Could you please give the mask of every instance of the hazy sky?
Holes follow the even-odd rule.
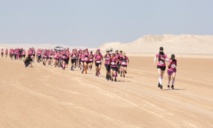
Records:
[[[97,47],[104,43],[117,41],[124,42],[130,42],[136,40],[136,39],[148,34],[191,34],[208,35],[213,34],[213,0],[0,0],[0,43],[43,43],[66,44],[77,46]]]

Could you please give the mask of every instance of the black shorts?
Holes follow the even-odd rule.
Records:
[[[108,72],[110,72],[110,65],[105,64],[105,67]]]
[[[98,67],[102,64],[100,63],[95,63],[95,66]]]
[[[71,59],[71,63],[73,64],[76,63],[77,59]]]
[[[65,59],[64,60],[67,65],[69,62],[69,58]]]
[[[164,71],[166,70],[166,66],[157,66],[157,69],[162,69],[160,70]]]
[[[84,61],[84,63],[89,64],[91,62],[87,61]]]
[[[114,71],[118,71],[118,68],[116,67],[112,67],[110,68]]]

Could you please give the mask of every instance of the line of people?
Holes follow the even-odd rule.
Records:
[[[20,60],[24,59],[25,67],[29,66],[33,67],[32,63],[34,60],[39,63],[43,62],[42,63],[44,66],[49,65],[62,68],[64,70],[69,67],[68,66],[69,62],[71,62],[71,65],[70,70],[73,71],[77,68],[79,68],[82,74],[87,74],[88,70],[92,70],[94,64],[95,66],[95,76],[100,76],[100,72],[103,64],[104,67],[105,65],[106,73],[106,79],[109,80],[113,81],[117,81],[118,73],[121,77],[125,77],[127,72],[127,67],[129,63],[129,59],[124,52],[117,50],[116,49],[114,53],[112,49],[108,49],[104,55],[102,54],[100,49],[97,49],[94,54],[93,51],[89,51],[88,49],[83,49],[76,50],[78,49],[73,49],[71,53],[69,49],[70,48],[64,49],[39,49],[35,50],[34,48],[29,48],[26,53],[25,49],[21,48],[17,48],[15,49],[10,49],[9,53],[11,59]],[[4,55],[4,51],[2,49],[2,56]],[[26,58],[24,56],[28,55]],[[5,53],[6,55],[6,50]]]
[[[116,50],[115,51],[114,53],[112,49],[107,49],[105,54],[103,56],[99,48],[96,50],[95,54],[87,49],[82,50],[82,49],[76,50],[78,49],[73,49],[71,53],[68,48],[66,49],[59,50],[43,49],[38,49],[37,52],[34,48],[30,48],[27,53],[28,57],[25,60],[25,64],[26,68],[27,66],[31,65],[32,68],[32,62],[35,58],[34,59],[35,56],[38,63],[43,62],[43,65],[52,65],[52,64],[54,60],[54,66],[56,67],[60,67],[64,70],[69,67],[68,66],[70,60],[71,62],[71,68],[70,70],[74,71],[75,68],[79,68],[82,74],[87,74],[88,70],[92,70],[93,64],[95,65],[95,74],[96,76],[100,76],[100,72],[102,65],[103,64],[104,64],[106,71],[106,79],[109,80],[113,81],[117,81],[118,73],[121,77],[125,77],[127,72],[127,67],[129,63],[129,59],[124,52]],[[166,62],[168,62],[168,67],[167,71],[168,77],[168,82],[167,87],[173,89],[174,89],[175,80],[177,69],[177,61],[174,54],[173,53],[169,59],[164,52],[164,51],[163,47],[160,47],[159,51],[156,55],[154,59],[155,64],[157,59],[157,68],[159,76],[158,81],[158,86],[161,90],[163,87],[163,76],[166,69]],[[16,60],[20,59],[25,58],[26,54],[25,50],[21,48],[15,48],[17,49],[13,49],[7,50],[1,49],[1,57],[5,56],[7,57],[9,52],[9,54],[11,59],[16,59]]]
[[[5,51],[2,47],[1,52],[1,56],[2,58],[5,54],[6,59],[8,56],[8,54],[10,58],[13,59],[17,60],[21,60],[25,59],[26,55],[26,53],[25,49],[21,48],[16,48],[14,49],[10,48],[12,49],[7,49],[6,47]]]

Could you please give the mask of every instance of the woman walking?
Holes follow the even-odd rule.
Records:
[[[156,59],[158,59],[157,68],[159,76],[158,81],[158,86],[161,90],[163,87],[163,76],[166,69],[166,64],[165,63],[167,60],[167,56],[164,52],[164,51],[163,47],[160,47],[158,55],[157,53],[154,59],[154,64],[156,61]]]
[[[176,76],[177,68],[176,70],[177,64],[177,59],[176,61],[175,56],[176,55],[172,54],[170,59],[169,62],[167,73],[168,75],[168,88],[170,88],[170,83],[172,79],[172,83],[171,88],[174,89],[175,78]]]

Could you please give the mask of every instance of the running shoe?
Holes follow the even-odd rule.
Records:
[[[170,85],[167,85],[168,88],[170,88]]]
[[[163,85],[160,85],[160,89],[163,89]]]
[[[160,88],[160,83],[158,83],[158,87]]]

